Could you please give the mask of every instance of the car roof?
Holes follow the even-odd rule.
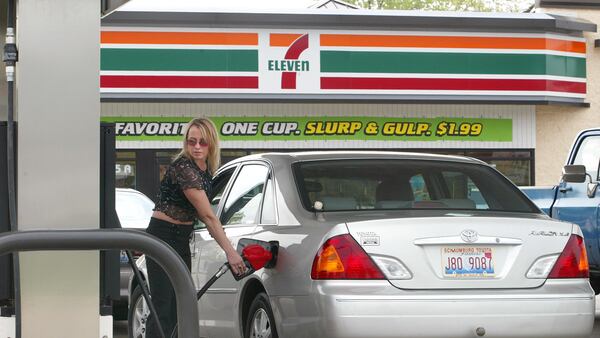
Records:
[[[265,160],[274,163],[280,163],[284,162],[291,163],[304,161],[327,160],[356,159],[385,159],[442,161],[462,163],[481,164],[487,164],[480,160],[474,158],[462,156],[446,155],[423,153],[404,152],[382,151],[303,151],[299,152],[269,152],[244,156],[231,161],[227,164],[234,164],[239,162],[255,160]]]
[[[115,188],[116,191],[122,193],[128,193],[143,194],[140,191],[132,189],[133,188]]]
[[[122,195],[130,194],[128,195],[131,196],[137,196],[147,200],[153,203],[154,203],[150,198],[143,193],[137,190],[130,188],[115,188],[116,193]]]

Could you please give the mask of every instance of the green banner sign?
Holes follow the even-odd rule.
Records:
[[[512,142],[512,119],[474,118],[451,118],[447,117],[427,118],[396,118],[361,116],[359,117],[208,117],[216,124],[222,141],[269,141],[284,140],[289,141],[298,140],[302,141],[319,140],[365,140],[388,141],[437,141],[438,140]],[[185,125],[192,117],[103,117],[102,122],[114,122],[116,126],[117,141],[142,141],[146,140],[161,141],[179,141]]]

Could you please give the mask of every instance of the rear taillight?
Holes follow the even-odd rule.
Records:
[[[560,256],[558,258],[548,277],[549,278],[589,278],[589,268],[587,256],[583,238],[580,236],[572,234]]]
[[[315,257],[312,265],[311,278],[315,279],[385,279],[385,277],[373,261],[352,237],[349,233],[329,238],[323,245]]]

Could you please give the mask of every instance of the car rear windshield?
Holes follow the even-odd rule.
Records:
[[[491,167],[484,165],[453,162],[421,160],[401,160],[358,159],[354,160],[326,160],[295,163],[293,167],[295,177],[304,206],[308,210],[339,211],[377,209],[385,210],[404,209],[452,209],[539,213],[540,211],[517,187]]]

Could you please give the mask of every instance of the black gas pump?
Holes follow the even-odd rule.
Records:
[[[8,188],[7,179],[8,175],[7,164],[7,121],[1,121],[0,124],[0,233],[10,231],[9,209],[8,196]],[[0,315],[8,317],[14,315],[14,302],[13,265],[12,255],[2,255],[0,259]]]
[[[109,229],[120,228],[120,224],[116,213],[115,204],[115,128],[113,123],[101,123],[100,128],[100,229]],[[117,250],[100,251],[100,316],[113,315],[113,300],[119,299],[120,293],[119,285],[120,265],[120,252]]]
[[[16,13],[16,0],[10,0],[6,2],[7,16],[6,39],[3,50],[2,57],[5,67],[7,86],[7,121],[0,122],[0,233],[17,230],[16,213],[16,122],[14,122],[14,95],[15,65],[18,60],[18,53],[15,41]],[[18,315],[20,311],[19,296],[19,281],[13,277],[18,275],[18,256],[14,254],[0,256],[0,316],[7,317]],[[20,322],[16,320],[16,335],[20,336]]]

